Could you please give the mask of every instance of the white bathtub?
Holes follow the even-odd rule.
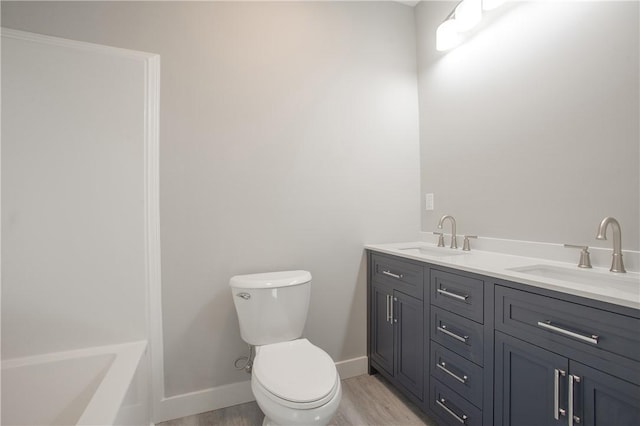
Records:
[[[2,360],[2,425],[90,425],[135,424],[149,426],[150,420],[146,377],[147,371],[146,341],[98,347],[6,360]]]

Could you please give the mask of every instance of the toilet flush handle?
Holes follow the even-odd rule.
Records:
[[[247,300],[251,298],[251,296],[250,294],[245,292],[241,292],[241,293],[236,294],[236,296],[245,299],[243,300]]]

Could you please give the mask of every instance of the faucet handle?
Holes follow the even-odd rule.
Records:
[[[566,248],[574,248],[581,249],[580,258],[579,264],[577,266],[580,268],[592,268],[589,250],[588,252],[589,247],[587,246],[568,244],[564,244],[565,249]]]
[[[462,250],[465,251],[471,251],[469,239],[472,238],[476,239],[479,237],[476,235],[464,235],[463,247]]]
[[[440,247],[444,247],[445,245],[444,240],[444,236],[442,232],[433,232],[434,235],[438,235],[438,241],[437,246]]]

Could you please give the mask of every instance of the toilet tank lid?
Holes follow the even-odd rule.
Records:
[[[293,271],[286,271],[240,275],[232,277],[230,281],[230,286],[234,288],[260,289],[263,288],[275,288],[298,285],[310,282],[312,278],[310,272],[302,270],[295,270]]]

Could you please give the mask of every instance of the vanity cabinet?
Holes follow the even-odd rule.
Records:
[[[388,374],[393,376],[394,370],[394,355],[395,351],[394,340],[394,326],[391,320],[391,309],[390,298],[393,297],[393,287],[375,282],[370,286],[371,299],[370,308],[370,351],[369,358],[376,363],[378,370],[382,369]]]
[[[415,401],[421,402],[423,398],[424,364],[424,334],[423,273],[422,266],[395,259],[389,259],[382,256],[374,256],[370,263],[372,279],[369,288],[369,368],[379,372],[397,386],[404,393]]]
[[[580,423],[587,426],[626,425],[640,425],[640,387],[614,376],[574,361],[570,361],[569,373],[574,376],[575,389],[575,402],[574,415],[580,419]],[[576,419],[573,424],[578,424]],[[580,381],[575,380],[576,376]]]
[[[609,426],[640,425],[640,310],[634,309],[491,277],[368,250],[368,314],[369,334],[368,349],[370,373],[380,372],[441,425],[528,426],[560,425],[567,426]]]
[[[495,389],[496,407],[495,425],[520,425],[524,426],[567,425],[566,413],[567,400],[565,380],[568,369],[568,360],[564,357],[504,334],[497,332],[495,337],[496,357]]]
[[[640,425],[640,407],[637,402],[640,397],[640,387],[622,379],[510,336],[496,332],[496,380],[495,384],[496,412],[496,425],[529,425],[534,426],[559,425],[624,426]]]
[[[442,269],[438,267],[430,267],[429,272],[431,312],[429,321],[431,346],[429,410],[439,416],[442,422],[450,424],[483,425],[483,391],[485,370],[484,365],[485,354],[484,297],[485,292],[484,281],[481,277],[461,272]]]
[[[495,348],[495,425],[640,425],[640,387],[638,383],[638,362],[640,343],[640,319],[592,307],[496,285],[496,329]]]

